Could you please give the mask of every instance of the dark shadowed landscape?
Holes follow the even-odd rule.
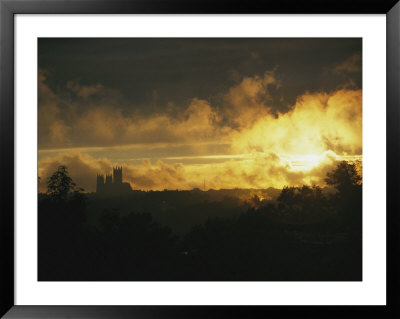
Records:
[[[327,173],[327,183],[333,188],[327,192],[317,186],[287,187],[279,191],[274,189],[266,190],[173,191],[135,192],[121,196],[107,196],[96,194],[82,194],[72,182],[65,167],[61,167],[54,175],[57,179],[46,194],[39,194],[39,280],[76,281],[80,280],[109,281],[175,281],[179,280],[232,281],[303,281],[362,280],[362,233],[361,180],[354,165],[342,161],[333,172]],[[260,200],[258,194],[272,194],[273,200]],[[246,195],[253,196],[243,201]]]

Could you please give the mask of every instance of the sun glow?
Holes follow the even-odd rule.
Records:
[[[288,161],[290,165],[293,170],[301,170],[306,171],[311,169],[317,166],[323,161],[325,157],[324,154],[320,155],[313,154],[309,154],[307,155],[293,155],[289,157]]]

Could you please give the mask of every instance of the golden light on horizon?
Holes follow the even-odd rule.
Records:
[[[307,155],[290,155],[288,160],[293,170],[298,170],[307,171],[319,165],[324,158],[324,155],[309,154]]]

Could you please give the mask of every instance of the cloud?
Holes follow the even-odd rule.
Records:
[[[283,158],[274,153],[252,156],[236,161],[231,160],[219,163],[210,163],[199,165],[183,165],[179,164],[169,165],[160,160],[153,163],[148,160],[144,160],[139,164],[122,164],[123,168],[124,181],[130,183],[133,189],[140,190],[188,189],[203,188],[204,180],[208,189],[247,188],[261,189],[271,187],[281,188],[286,185],[299,186],[305,184],[325,185],[324,179],[327,172],[333,169],[337,162],[338,158],[333,152],[326,152],[316,164],[307,171],[293,169],[291,161]],[[106,158],[96,158],[84,153],[74,152],[76,153],[61,153],[52,158],[48,157],[39,161],[39,175],[41,179],[39,186],[40,191],[46,191],[46,182],[59,165],[66,165],[72,178],[78,186],[83,188],[88,192],[95,192],[96,174],[112,173],[112,166],[122,163],[114,163]]]
[[[38,74],[38,115],[39,123],[38,128],[39,140],[39,144],[49,144],[56,145],[62,140],[67,140],[66,134],[67,130],[62,128],[64,122],[59,118],[61,111],[58,106],[62,101],[46,84],[47,71],[39,69]]]
[[[133,166],[126,166],[126,180],[131,183],[135,189],[149,190],[151,189],[155,190],[170,189],[191,189],[185,175],[185,169],[180,165],[168,165],[160,161],[153,165],[150,161],[144,160],[141,165]]]
[[[243,78],[239,84],[229,89],[224,98],[226,104],[224,110],[226,116],[228,120],[233,126],[246,127],[251,126],[254,122],[255,119],[267,114],[270,112],[270,108],[267,103],[273,100],[269,91],[269,86],[279,87],[280,83],[276,78],[274,71],[266,71],[263,77],[256,76]]]
[[[55,172],[58,166],[63,165],[67,166],[70,175],[74,182],[80,187],[84,188],[88,192],[95,192],[96,180],[96,174],[108,174],[112,172],[112,167],[117,164],[112,162],[106,158],[97,159],[84,153],[75,152],[73,153],[61,153],[54,157],[48,157],[39,161],[39,175],[41,179],[39,186],[39,190],[43,192],[46,191],[46,182],[53,172]],[[124,177],[124,182],[129,182],[134,189],[148,190],[153,189],[163,190],[164,188],[173,189],[190,189],[190,185],[186,182],[184,168],[179,165],[172,166],[159,161],[153,165],[149,160],[145,160],[139,165],[123,165]]]
[[[67,144],[71,144],[67,136],[70,129],[70,127],[66,125],[65,125],[64,121],[60,120],[55,120],[50,126],[49,128],[51,141],[55,143]]]
[[[39,103],[39,149],[64,148],[73,146],[109,146],[141,143],[190,142],[202,142],[223,137],[230,128],[220,127],[221,116],[216,108],[211,107],[208,101],[193,98],[184,111],[174,115],[170,114],[169,109],[164,113],[158,113],[147,116],[137,112],[126,113],[120,105],[122,103],[120,93],[104,88],[100,83],[93,86],[81,86],[74,82],[68,82],[67,87],[78,95],[82,99],[76,99],[65,91],[56,93],[47,86],[44,74],[39,81],[41,95]]]
[[[336,73],[342,74],[345,73],[356,73],[361,72],[362,63],[361,58],[361,53],[356,53],[349,57],[341,63],[337,64],[334,69]]]
[[[79,186],[90,192],[95,190],[95,182],[96,174],[100,172],[110,172],[112,169],[112,163],[107,159],[95,159],[86,154],[75,152],[77,153],[62,153],[53,158],[49,157],[39,160],[39,165],[38,173],[41,178],[39,185],[39,190],[43,192],[46,190],[46,183],[51,174],[57,170],[58,166],[63,165],[67,166],[70,175],[74,182]]]
[[[114,109],[112,106],[119,105],[122,101],[121,96],[117,91],[106,88],[101,84],[84,86],[72,81],[66,83],[65,87],[57,88],[50,88],[46,81],[48,73],[47,70],[39,69],[38,84],[38,120],[39,148],[66,147],[82,145],[87,145],[93,142],[97,136],[99,142],[110,140],[114,136],[110,130],[112,131],[121,124],[115,118],[121,113],[118,108]],[[85,134],[85,130],[82,130],[82,124],[86,126],[86,130],[89,129],[91,134]],[[109,123],[110,119],[115,122]]]
[[[43,94],[39,109],[39,149],[93,146],[106,146],[161,143],[190,143],[194,145],[206,142],[232,143],[233,153],[266,152],[302,154],[306,152],[320,154],[324,151],[331,150],[339,154],[359,154],[361,150],[361,90],[343,89],[328,94],[323,92],[307,93],[300,96],[289,112],[274,114],[268,105],[272,102],[269,88],[279,86],[279,82],[271,70],[262,76],[246,77],[237,85],[225,92],[223,106],[212,106],[209,101],[193,98],[181,112],[172,114],[168,108],[164,113],[155,113],[147,115],[136,112],[128,113],[118,106],[119,96],[108,93],[106,99],[100,98],[95,101],[89,100],[82,102],[67,98],[61,94],[57,95],[41,81],[40,84]],[[83,88],[74,84],[73,89],[80,92]],[[101,84],[93,87],[105,90]]]
[[[72,179],[88,191],[94,191],[96,173],[110,173],[113,165],[123,165],[125,180],[131,183],[133,189],[184,189],[201,188],[205,179],[208,188],[253,188],[280,187],[287,185],[317,184],[323,186],[326,173],[338,160],[346,156],[362,156],[362,91],[358,89],[343,88],[332,92],[306,92],[298,97],[287,113],[272,113],[272,91],[281,85],[274,71],[266,71],[263,76],[244,77],[241,82],[223,93],[223,100],[220,105],[212,105],[208,100],[192,98],[179,113],[172,105],[163,112],[148,115],[120,107],[121,103],[126,103],[118,92],[106,88],[100,84],[84,86],[71,82],[66,90],[51,89],[46,84],[46,71],[39,71],[39,149],[61,149],[51,157],[41,158],[39,162],[39,173],[42,177],[41,190],[45,190],[45,181],[61,163],[69,167]],[[126,145],[142,145],[143,149],[125,149]],[[71,148],[67,153],[61,148]],[[89,153],[89,148],[98,149]],[[191,159],[185,161],[185,156]]]
[[[56,92],[47,86],[45,80],[46,71],[41,71],[42,76],[39,81],[40,90],[39,111],[39,148],[63,148],[71,145],[82,146],[104,146],[143,143],[176,142],[191,142],[196,143],[229,137],[231,130],[250,126],[261,116],[268,114],[269,108],[266,103],[271,100],[268,88],[272,86],[276,87],[280,84],[272,71],[265,72],[263,77],[256,76],[244,78],[240,83],[227,91],[224,95],[224,105],[219,107],[211,105],[209,101],[196,98],[191,99],[186,107],[175,113],[171,113],[171,107],[166,108],[166,112],[146,115],[136,111],[128,112],[121,107],[124,102],[118,92],[106,88],[101,84],[86,86],[80,85],[76,82],[68,82],[64,91]],[[70,95],[70,90],[76,95]]]
[[[86,86],[82,86],[78,83],[76,82],[71,81],[67,82],[66,87],[75,93],[78,97],[83,99],[87,99],[91,96],[96,95],[100,95],[104,94],[105,89],[103,85],[99,83],[92,85]]]
[[[126,126],[129,125],[129,120],[123,117],[119,108],[113,109],[106,107],[99,107],[97,108],[90,108],[79,117],[74,124],[74,130],[84,134],[85,143],[94,144],[109,144],[116,141],[120,135],[124,132]]]
[[[361,90],[340,90],[330,94],[326,93],[307,93],[298,98],[296,103],[289,112],[275,116],[268,114],[261,117],[250,127],[234,133],[232,137],[232,146],[237,153],[266,152],[274,152],[280,154],[321,154],[325,151],[331,150],[340,155],[351,154],[361,154],[362,146],[362,95]]]

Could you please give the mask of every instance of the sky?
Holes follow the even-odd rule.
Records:
[[[41,178],[39,189],[45,191],[47,179],[59,165],[66,165],[73,180],[88,192],[95,191],[96,175],[110,173],[114,165],[122,165],[124,180],[137,190],[189,189],[198,188],[214,189],[229,188],[260,188],[309,185],[313,184],[324,186],[324,178],[339,160],[362,161],[362,40],[358,38],[115,38],[39,38],[38,43],[38,173]]]

